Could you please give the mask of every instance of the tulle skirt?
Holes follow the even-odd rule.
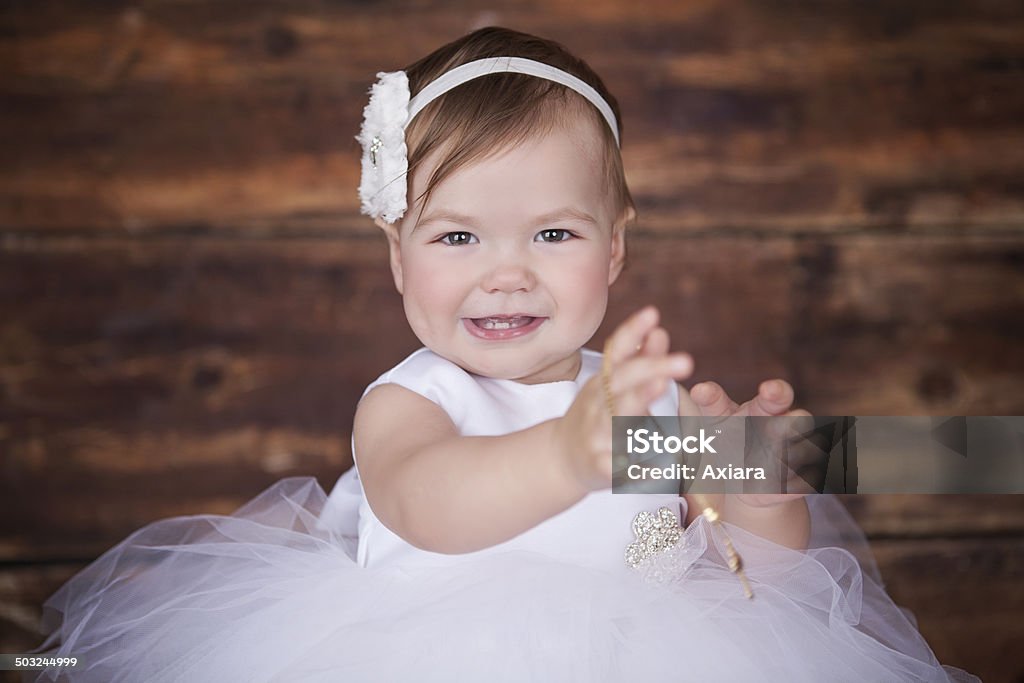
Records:
[[[474,557],[443,567],[403,566],[364,568],[355,562],[355,539],[321,518],[327,496],[314,478],[294,477],[277,482],[232,515],[198,515],[161,520],[136,531],[68,581],[44,604],[43,631],[49,637],[35,652],[79,658],[83,665],[59,674],[59,681],[183,681],[596,681],[978,681],[961,670],[941,665],[918,632],[912,616],[894,605],[882,588],[860,531],[832,495],[810,497],[815,546],[802,553],[777,546],[733,526],[726,527],[743,554],[756,598],[748,601],[736,576],[727,570],[719,535],[701,517],[689,526],[675,548],[655,554],[637,570],[613,571],[581,566],[538,553],[517,551]],[[35,680],[56,680],[57,669],[39,673]]]

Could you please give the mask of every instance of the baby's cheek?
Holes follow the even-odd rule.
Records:
[[[607,301],[609,288],[608,279],[608,268],[606,263],[588,263],[574,270],[571,278],[578,290],[583,290],[589,298],[595,301]]]

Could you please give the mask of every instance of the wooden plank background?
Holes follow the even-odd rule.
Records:
[[[281,476],[315,475],[327,490],[350,464],[349,439],[354,406],[365,385],[416,347],[386,265],[385,241],[358,209],[358,127],[376,71],[395,70],[475,27],[501,25],[557,39],[594,66],[621,102],[624,121],[623,156],[641,219],[629,238],[630,266],[613,290],[609,313],[591,348],[631,311],[649,301],[660,306],[674,345],[696,357],[695,381],[712,378],[745,399],[765,377],[783,376],[795,386],[799,404],[818,414],[1015,415],[1024,403],[1024,5],[1007,1],[769,2],[730,0],[568,3],[387,3],[239,0],[60,2],[4,2],[0,16],[0,652],[20,652],[35,646],[40,603],[75,571],[136,528],[168,515],[231,511]],[[941,661],[967,668],[987,681],[1024,681],[1024,496],[852,496],[845,500],[867,531],[892,595],[913,612]]]

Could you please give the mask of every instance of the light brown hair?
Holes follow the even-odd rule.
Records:
[[[570,88],[549,80],[517,73],[497,72],[464,83],[432,101],[410,123],[405,131],[410,165],[407,180],[410,184],[415,170],[431,153],[440,148],[442,156],[423,193],[409,205],[422,198],[418,221],[433,191],[442,181],[460,168],[500,150],[510,149],[534,136],[580,120],[579,116],[590,117],[602,134],[603,177],[613,202],[613,221],[620,220],[628,209],[636,209],[626,181],[619,148],[606,121],[594,105]],[[439,76],[460,65],[482,58],[508,56],[528,58],[560,68],[589,84],[603,97],[614,112],[622,139],[622,119],[618,104],[597,74],[582,60],[573,55],[559,43],[502,27],[491,26],[479,29],[443,46],[404,69],[408,77],[412,97]]]

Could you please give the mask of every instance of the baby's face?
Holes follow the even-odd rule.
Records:
[[[622,230],[613,230],[612,206],[602,181],[597,132],[589,123],[568,132],[557,130],[505,153],[459,169],[438,186],[414,229],[420,206],[412,204],[396,230],[389,233],[392,267],[410,326],[425,346],[474,374],[529,383],[574,379],[579,368],[578,350],[594,335],[605,314],[609,287],[621,269],[623,250]],[[428,158],[412,179],[411,198],[420,197],[438,158]]]

